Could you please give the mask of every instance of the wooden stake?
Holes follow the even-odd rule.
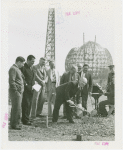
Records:
[[[46,117],[46,126],[48,129],[48,114]]]
[[[78,134],[76,138],[77,141],[82,141],[82,134]]]

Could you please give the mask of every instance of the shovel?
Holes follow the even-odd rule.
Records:
[[[73,107],[75,107],[83,112],[83,111],[87,112],[88,111],[83,108],[81,108],[74,104],[74,102],[70,100],[67,100],[67,101],[70,105],[68,106]]]

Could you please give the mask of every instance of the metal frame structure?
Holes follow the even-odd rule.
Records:
[[[46,38],[45,53],[46,62],[46,66],[48,66],[48,61],[50,60],[54,60],[55,62],[55,8],[49,8],[48,15],[47,30]]]
[[[89,68],[90,72],[92,75],[94,79],[99,79],[103,80],[108,73],[108,65],[113,64],[113,61],[111,55],[107,49],[106,48],[102,48],[97,42],[96,44],[96,36],[94,42],[90,41],[87,41],[89,42],[82,44],[84,45],[77,49],[75,48],[71,49],[71,50],[68,54],[65,61],[65,68],[67,72],[69,69],[69,65],[70,67],[72,63],[73,64],[77,65],[78,63],[82,65],[85,63],[86,63],[90,66]]]

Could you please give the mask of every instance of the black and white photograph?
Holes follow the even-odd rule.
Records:
[[[59,141],[64,148],[68,147],[63,144],[64,141],[72,142],[74,149],[82,148],[83,144],[88,147],[87,142],[91,142],[90,147],[103,148],[121,148],[122,142],[120,129],[122,130],[121,121],[122,123],[122,111],[121,90],[122,86],[121,81],[121,57],[122,45],[121,41],[122,27],[121,17],[122,9],[122,1],[120,0],[72,0],[65,1],[39,0],[2,0],[1,3],[1,51],[1,72],[2,78],[1,82],[2,112],[2,122],[1,128],[4,138],[3,147],[11,148],[11,142],[23,142],[14,148],[23,148],[23,144],[27,144],[31,148],[38,148],[40,144],[35,142],[48,141]],[[50,149],[50,145],[44,146]],[[9,141],[6,145],[5,139]],[[79,140],[79,147],[76,146]]]

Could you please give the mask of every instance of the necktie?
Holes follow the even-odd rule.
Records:
[[[55,69],[51,70],[51,78],[52,82],[55,82],[56,81],[55,70],[53,70]]]

